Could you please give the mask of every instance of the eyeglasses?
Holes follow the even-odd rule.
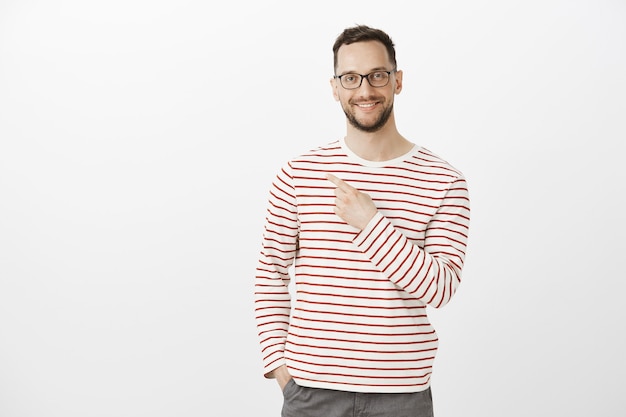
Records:
[[[339,76],[335,75],[334,78],[339,80],[342,86],[346,89],[356,89],[360,87],[364,78],[366,78],[371,86],[377,88],[386,86],[389,83],[390,75],[395,69],[391,71],[375,71],[364,75],[356,73],[347,73]]]

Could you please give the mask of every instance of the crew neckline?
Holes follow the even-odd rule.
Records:
[[[364,166],[375,167],[381,167],[395,165],[401,162],[405,161],[411,156],[415,155],[421,148],[418,144],[413,144],[412,148],[404,154],[392,159],[380,161],[375,161],[369,160],[362,158],[352,151],[348,146],[345,141],[345,137],[340,137],[339,142],[341,147],[348,157],[351,160],[355,162]]]

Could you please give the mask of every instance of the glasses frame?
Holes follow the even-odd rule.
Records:
[[[368,80],[369,85],[373,88],[381,88],[387,86],[389,83],[391,73],[395,73],[396,69],[395,68],[389,71],[383,70],[376,70],[371,72],[367,74],[362,74],[351,72],[345,74],[339,75],[334,75],[333,78],[338,79],[340,84],[344,89],[348,90],[352,90],[360,88],[362,84],[364,78]],[[370,80],[369,76],[375,73],[382,73],[380,72],[388,74],[387,82],[383,85],[379,86],[373,86]],[[353,87],[345,87],[341,78],[347,75],[356,75],[360,76],[360,80],[357,86]]]

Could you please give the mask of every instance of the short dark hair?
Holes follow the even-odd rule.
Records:
[[[381,30],[364,25],[358,25],[346,29],[337,37],[333,46],[334,64],[334,69],[336,72],[337,66],[337,55],[339,48],[343,45],[347,45],[358,42],[373,41],[377,41],[383,44],[387,51],[390,60],[395,68],[397,67],[396,58],[395,46],[392,40],[388,34]]]

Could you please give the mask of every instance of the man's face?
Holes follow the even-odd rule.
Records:
[[[372,87],[366,77],[362,81],[360,87],[353,89],[345,89],[337,78],[331,80],[334,98],[339,101],[350,124],[361,131],[370,132],[375,132],[379,130],[385,125],[392,113],[394,96],[400,92],[401,86],[402,73],[398,71],[389,75],[389,83],[383,87]],[[392,71],[394,68],[388,57],[386,49],[380,42],[373,41],[355,43],[341,46],[338,51],[336,75],[340,76],[349,73],[361,74],[365,75],[375,71]]]

